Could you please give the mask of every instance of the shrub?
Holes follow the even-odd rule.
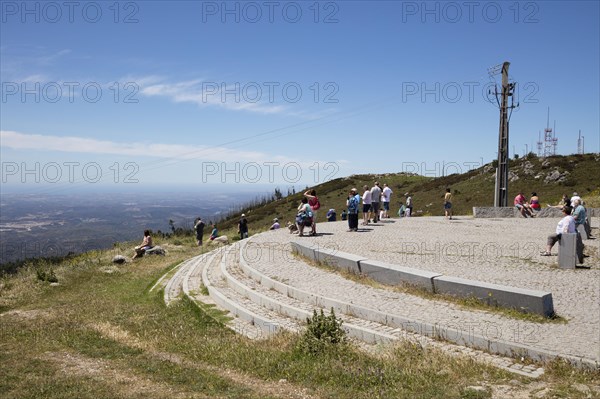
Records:
[[[36,270],[37,279],[45,282],[55,283],[59,281],[53,269],[51,267],[48,273],[45,270],[39,269]]]
[[[345,330],[342,327],[343,321],[335,316],[333,307],[329,316],[325,316],[322,308],[318,314],[314,309],[312,318],[307,318],[307,328],[299,341],[298,348],[301,352],[311,354],[316,354],[340,345],[345,345],[347,342]]]

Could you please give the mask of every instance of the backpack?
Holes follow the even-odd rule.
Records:
[[[314,200],[310,202],[313,202],[313,204],[310,204],[312,209],[313,210],[315,211],[319,209],[320,207],[320,203],[318,199],[319,198],[315,196]]]

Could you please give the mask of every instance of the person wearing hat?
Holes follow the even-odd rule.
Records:
[[[273,221],[273,223],[271,227],[270,226],[270,230],[275,230],[280,228],[280,224],[279,223],[278,218],[274,218]]]
[[[248,238],[248,224],[245,213],[244,215],[243,213],[241,216],[240,222],[238,224],[238,232],[240,235],[240,239],[243,239]]]

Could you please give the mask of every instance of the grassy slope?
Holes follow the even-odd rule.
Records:
[[[326,213],[329,208],[335,208],[339,215],[345,207],[345,201],[352,186],[358,188],[361,194],[364,183],[372,187],[375,180],[389,185],[394,193],[392,197],[392,213],[396,216],[400,201],[405,201],[404,193],[410,192],[413,197],[414,211],[421,210],[423,215],[443,215],[443,196],[447,187],[451,188],[454,196],[453,209],[455,214],[472,214],[472,206],[493,206],[494,196],[494,168],[489,164],[466,173],[436,178],[393,173],[381,175],[355,175],[326,182],[315,187],[321,203],[319,220],[324,222]],[[556,205],[564,192],[570,195],[574,190],[579,193],[590,207],[600,207],[600,156],[596,154],[581,155],[559,156],[542,159],[535,157],[528,159],[511,160],[510,168],[519,178],[509,183],[509,205],[512,205],[512,200],[521,189],[528,197],[532,191],[536,191],[544,207],[548,203]],[[274,217],[278,217],[281,222],[293,221],[303,192],[299,192],[294,195],[270,203],[266,205],[245,211],[248,217],[250,228],[256,231],[264,230],[270,226]],[[554,170],[568,173],[566,181],[545,183],[545,177]],[[221,222],[221,228],[230,228],[238,222],[236,218]],[[531,175],[525,172],[526,162],[531,164]]]
[[[351,347],[312,356],[304,355],[295,350],[298,336],[283,334],[264,341],[255,342],[236,335],[215,321],[214,317],[185,301],[166,307],[162,301],[162,292],[148,293],[155,280],[178,262],[200,252],[189,238],[176,247],[171,240],[158,242],[169,250],[168,257],[146,257],[136,262],[116,267],[110,261],[115,252],[128,253],[128,246],[109,251],[97,251],[71,258],[54,267],[61,286],[52,287],[37,280],[34,268],[48,267],[42,264],[21,269],[18,274],[0,279],[0,320],[2,335],[0,345],[0,398],[190,398],[417,398],[489,398],[491,390],[507,389],[523,393],[545,392],[548,397],[583,398],[587,395],[573,384],[585,384],[595,398],[600,396],[600,374],[574,370],[559,361],[548,365],[546,376],[535,382],[486,366],[408,344],[401,345],[381,357],[374,357]],[[469,386],[484,386],[484,391],[472,390]]]

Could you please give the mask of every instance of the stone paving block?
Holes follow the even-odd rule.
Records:
[[[360,266],[362,273],[370,277],[379,282],[390,285],[397,285],[406,284],[423,288],[429,291],[433,292],[433,278],[442,274],[391,264],[374,260],[365,260],[360,262]]]
[[[500,285],[448,276],[442,276],[433,278],[435,292],[448,294],[466,298],[470,297],[474,297],[492,305],[514,308],[527,312],[540,314],[546,316],[550,316],[554,314],[553,302],[551,293],[514,287]]]

